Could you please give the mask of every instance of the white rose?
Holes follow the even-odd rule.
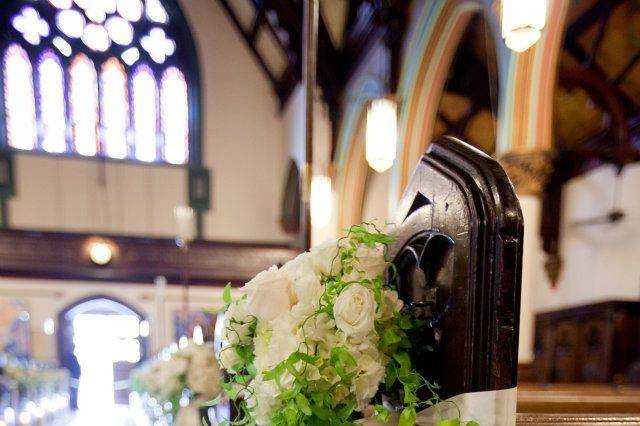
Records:
[[[383,380],[385,376],[385,366],[380,362],[375,361],[372,357],[365,355],[358,359],[359,373],[353,381],[354,392],[358,403],[358,410],[363,410],[378,391],[379,385]]]
[[[254,316],[261,321],[269,321],[274,319],[279,315],[290,310],[297,301],[292,281],[288,274],[274,267],[260,273],[242,288],[247,294],[247,307],[249,314]]]
[[[313,274],[315,273],[313,266],[312,258],[311,253],[305,252],[300,254],[292,260],[286,263],[282,266],[281,270],[286,273],[290,276],[292,280],[296,280],[301,277]]]
[[[357,281],[364,278],[369,279],[373,279],[380,275],[383,275],[388,265],[384,252],[384,246],[378,245],[372,249],[365,246],[359,246],[356,252],[356,256],[359,260],[353,272],[345,277],[345,281]]]
[[[347,336],[367,334],[373,330],[376,307],[376,303],[373,295],[371,291],[358,283],[350,285],[344,289],[336,299],[334,305],[334,315],[337,327],[344,332]]]
[[[222,367],[226,370],[231,373],[236,373],[236,368],[242,366],[243,360],[238,353],[236,346],[223,346],[218,353],[218,359]]]
[[[314,271],[318,274],[330,275],[335,274],[340,266],[340,261],[336,258],[338,251],[338,242],[335,240],[330,240],[310,249],[310,256]]]
[[[381,300],[381,306],[378,312],[378,316],[380,320],[387,320],[393,317],[394,314],[402,309],[404,305],[402,300],[399,300],[397,291],[393,290],[383,290]]]

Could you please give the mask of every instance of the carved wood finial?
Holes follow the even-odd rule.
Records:
[[[550,151],[544,150],[533,150],[535,151],[515,152],[505,154],[499,161],[507,173],[518,195],[533,195],[540,196],[549,178],[553,168],[553,155]]]

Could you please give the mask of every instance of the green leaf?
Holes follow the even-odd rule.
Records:
[[[414,426],[416,421],[417,416],[415,408],[411,406],[404,409],[400,414],[398,426]]]
[[[379,420],[384,423],[386,423],[389,421],[391,414],[390,412],[385,406],[381,405],[376,405],[374,406],[375,412],[375,417]]]
[[[473,421],[468,421],[465,426],[479,426],[481,425],[477,422],[472,420]]]
[[[217,397],[210,401],[201,404],[202,407],[212,407],[219,404],[220,403],[222,399],[222,395],[218,395]]]
[[[398,376],[401,376],[408,373],[411,368],[411,360],[409,354],[406,352],[397,352],[393,354],[393,358],[398,362],[400,369]]]
[[[384,347],[388,347],[396,344],[401,341],[401,336],[398,334],[399,330],[395,327],[389,327],[384,330],[382,337],[382,343]]]
[[[461,426],[461,422],[459,418],[456,418],[452,419],[442,420],[437,423],[437,426]]]
[[[311,408],[307,399],[302,393],[298,393],[297,395],[296,393],[295,399],[297,406],[305,415],[310,416],[312,415],[312,412]]]
[[[396,381],[397,379],[397,373],[395,365],[391,363],[390,362],[386,370],[386,378],[385,382],[387,389],[390,389]]]
[[[232,283],[228,282],[223,291],[222,298],[223,296],[223,302],[227,305],[229,305],[231,302],[232,301],[231,296],[231,284]]]

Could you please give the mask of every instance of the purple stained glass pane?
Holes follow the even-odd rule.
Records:
[[[4,92],[7,138],[9,146],[20,149],[30,150],[35,147],[37,133],[36,128],[35,100],[33,82],[33,70],[26,51],[17,44],[12,44],[6,49],[3,60]]]
[[[188,148],[189,130],[188,91],[186,80],[182,72],[177,67],[171,67],[163,73],[161,85],[161,100],[162,128],[164,139],[163,155],[165,161],[174,164],[185,164],[188,160],[189,152]]]
[[[66,126],[65,113],[64,82],[64,73],[59,59],[52,50],[47,50],[40,57],[38,64],[38,72],[40,111],[40,115],[42,126],[42,133],[41,146],[43,150],[53,153],[62,153],[67,151],[65,133]]]

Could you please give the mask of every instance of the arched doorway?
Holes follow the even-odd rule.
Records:
[[[118,404],[126,404],[128,400],[129,386],[128,379],[130,371],[146,358],[147,349],[148,325],[142,313],[125,302],[109,296],[95,295],[74,302],[60,312],[58,318],[60,328],[58,344],[58,354],[61,366],[68,368],[72,375],[71,402],[73,408],[85,408],[89,411],[95,408]]]

